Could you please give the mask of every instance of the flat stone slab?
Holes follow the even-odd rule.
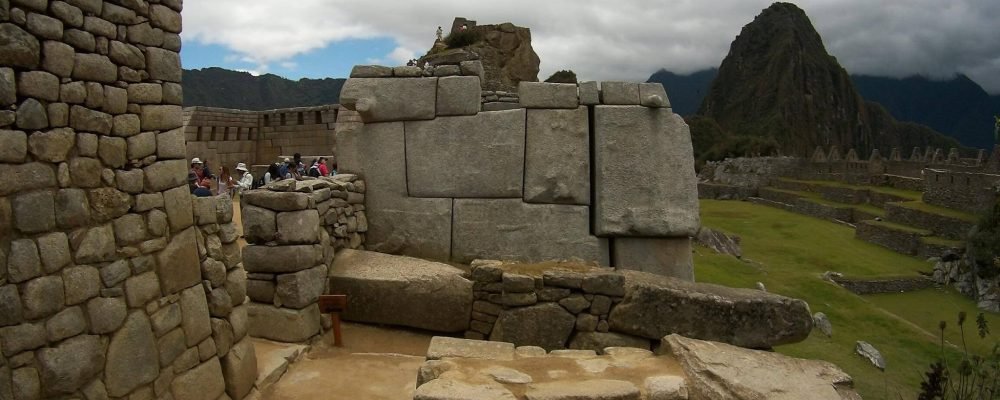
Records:
[[[472,282],[462,277],[462,271],[449,265],[408,257],[390,255],[376,252],[344,249],[336,254],[330,273],[330,293],[348,295],[348,306],[342,316],[345,320],[412,327],[439,332],[460,332],[467,329],[472,306]]]
[[[454,380],[444,379],[436,379],[417,388],[413,398],[415,400],[517,400],[511,391],[498,384],[472,384]]]
[[[279,380],[287,370],[290,364],[294,362],[309,349],[309,346],[296,344],[274,342],[262,339],[251,338],[257,359],[258,376],[255,383],[257,389],[262,391]]]
[[[630,271],[620,271],[626,278],[626,292],[623,300],[612,309],[608,319],[612,331],[656,340],[670,334],[677,334],[699,339],[716,341],[749,348],[770,348],[777,345],[799,342],[807,338],[812,328],[812,318],[807,304],[803,301],[756,290],[731,288],[703,283],[695,283],[647,273]]]
[[[764,399],[783,400],[804,399],[831,400],[862,399],[854,390],[852,378],[834,365],[824,361],[799,359],[768,351],[748,350],[725,344],[686,338],[678,335],[670,335],[662,339],[661,351],[671,355],[681,364],[688,376],[687,388],[692,399]]]
[[[253,337],[262,338],[283,342],[294,343],[306,341],[321,332],[319,307],[315,304],[300,310],[281,308],[268,304],[255,303],[251,302],[248,307],[249,327],[249,335]]]
[[[639,388],[629,382],[619,380],[595,379],[596,380],[575,381],[570,380],[529,385],[525,393],[525,400],[641,400],[641,394]]]
[[[500,197],[521,197],[524,171],[525,110],[520,109],[485,113],[469,116],[439,117],[430,121],[410,121],[405,123],[406,176],[409,195],[415,197],[493,198]]]
[[[568,109],[577,108],[579,104],[577,84],[563,83],[531,82],[523,81],[518,84],[518,92],[520,105],[526,108],[547,109],[570,108]]]
[[[527,111],[524,196],[526,202],[539,203],[590,205],[590,145],[588,111],[585,106],[570,110],[551,110],[531,109]]]
[[[527,261],[539,261],[569,259],[581,259],[588,262],[592,261],[608,266],[607,240],[589,235],[589,208],[585,206],[534,204],[525,203],[518,199],[455,199],[454,206],[452,257],[454,261],[466,263],[476,259],[497,259]]]
[[[697,187],[691,139],[688,127],[681,117],[664,108],[648,108],[636,106],[595,106],[594,127],[594,166],[595,204],[594,232],[599,236],[686,237],[695,235],[700,225]]]
[[[435,336],[431,341],[430,345],[427,351],[427,360],[436,360],[448,357],[475,358],[497,360],[513,360],[515,357],[515,347],[512,343],[463,339],[439,336]]]
[[[375,78],[351,78],[346,81],[341,91],[340,103],[348,109],[357,111],[364,122],[408,121],[434,119],[436,110],[437,78],[415,78],[397,79]]]
[[[613,238],[615,248],[614,265],[619,269],[634,270],[672,277],[694,282],[693,258],[690,238],[685,237],[681,238]]]

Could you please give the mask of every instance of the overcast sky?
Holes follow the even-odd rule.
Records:
[[[291,78],[346,77],[352,65],[370,63],[400,65],[425,53],[432,43],[437,25],[449,29],[453,18],[460,15],[484,24],[508,22],[531,28],[533,47],[541,59],[540,80],[560,69],[572,69],[584,80],[645,80],[660,67],[682,74],[720,65],[738,31],[771,2],[752,0],[683,0],[665,1],[601,0],[396,1],[318,0],[188,0],[184,2],[183,61],[185,68],[216,66],[259,73],[268,72]],[[850,73],[900,77],[918,74],[941,78],[964,72],[994,95],[1000,92],[1000,0],[807,0],[794,2],[804,9],[821,35],[828,50]]]

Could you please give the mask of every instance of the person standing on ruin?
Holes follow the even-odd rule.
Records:
[[[441,42],[443,39],[443,30],[441,26],[440,25],[437,29],[436,34],[436,42]]]

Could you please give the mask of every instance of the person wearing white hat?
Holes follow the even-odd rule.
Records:
[[[241,162],[237,164],[236,169],[239,179],[237,185],[237,190],[240,191],[251,190],[253,182],[253,178],[252,174],[248,170],[246,164]]]
[[[196,157],[191,160],[190,166],[191,166],[190,172],[194,173],[196,177],[196,181],[195,183],[196,187],[202,187],[207,189],[211,187],[211,182],[206,173],[204,169],[204,164],[201,159]]]

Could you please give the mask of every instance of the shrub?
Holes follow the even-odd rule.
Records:
[[[992,208],[982,215],[975,228],[969,238],[967,247],[969,261],[981,277],[992,277],[1000,274],[1000,265],[998,265],[998,257],[1000,257],[1000,201],[997,201]]]
[[[964,326],[967,314],[963,311],[958,314],[958,324],[962,339],[962,354],[956,365],[951,365],[945,358],[944,332],[947,326],[946,321],[941,321],[939,325],[940,330],[941,352],[940,359],[936,362],[931,364],[921,384],[921,390],[918,400],[959,400],[992,399],[1000,395],[1000,348],[996,344],[990,353],[984,356],[970,354],[966,345]],[[983,313],[979,313],[976,321],[978,334],[982,339],[989,334],[989,328]]]
[[[450,48],[460,48],[474,44],[480,41],[482,37],[481,34],[471,29],[456,31],[449,34],[444,40],[445,44]]]
[[[546,79],[545,82],[552,83],[577,83],[577,78],[575,73],[571,70],[559,70]]]

